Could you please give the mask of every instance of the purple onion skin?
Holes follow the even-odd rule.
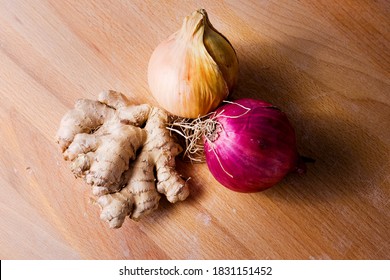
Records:
[[[303,163],[299,161],[299,156],[297,150],[295,132],[286,115],[272,104],[258,100],[246,98],[233,101],[238,104],[227,104],[220,107],[216,110],[214,115],[221,128],[218,134],[211,141],[206,135],[204,143],[206,162],[211,173],[222,185],[234,191],[241,192],[257,192],[262,191],[278,183],[289,173],[296,170],[302,170]],[[248,112],[237,103],[251,110]]]

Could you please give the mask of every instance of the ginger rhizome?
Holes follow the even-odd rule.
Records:
[[[96,201],[101,207],[101,219],[106,220],[111,228],[120,228],[127,216],[136,220],[158,208],[160,194],[164,194],[170,202],[174,203],[186,199],[189,194],[188,186],[175,169],[175,157],[183,150],[166,127],[168,116],[166,112],[158,108],[147,105],[132,105],[123,94],[113,91],[107,91],[100,94],[97,101],[81,99],[76,102],[75,108],[71,110],[62,118],[57,135],[57,140],[62,150],[64,159],[71,161],[71,169],[75,176],[85,178],[86,182],[92,186],[92,192],[97,197]]]

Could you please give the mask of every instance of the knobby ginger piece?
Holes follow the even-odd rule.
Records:
[[[120,228],[127,217],[137,220],[157,209],[160,195],[164,194],[170,202],[175,203],[186,199],[189,194],[188,186],[175,169],[175,157],[183,150],[166,128],[168,117],[166,112],[158,108],[147,105],[132,105],[123,94],[113,91],[107,91],[100,94],[97,101],[81,99],[76,102],[75,108],[66,113],[62,119],[56,136],[65,160],[71,161],[71,169],[75,176],[85,178],[86,182],[92,186],[92,192],[97,198],[97,202],[101,208],[101,218],[107,222],[111,228]]]

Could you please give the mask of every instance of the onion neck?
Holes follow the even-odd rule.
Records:
[[[301,174],[301,175],[306,173],[307,169],[306,163],[314,163],[315,161],[316,160],[308,157],[298,155],[298,158],[296,166],[294,170],[296,173]]]
[[[195,35],[199,32],[201,33],[201,37],[203,37],[204,29],[204,25],[203,14],[202,14],[197,11],[195,11],[184,19],[182,26],[177,35],[182,41],[183,38],[186,42],[192,40]]]

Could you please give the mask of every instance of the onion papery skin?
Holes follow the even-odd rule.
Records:
[[[226,99],[237,83],[238,75],[238,59],[233,47],[227,39],[212,26],[204,9],[200,9],[185,18],[181,29],[170,36],[156,47],[150,58],[148,66],[148,81],[150,92],[161,107],[173,115],[185,118],[197,118],[205,115],[214,110]]]
[[[262,191],[278,183],[289,173],[297,168],[299,156],[297,152],[295,132],[285,113],[269,103],[259,100],[246,98],[237,100],[233,103],[225,104],[218,108],[213,115],[220,129],[213,137],[204,136],[204,149],[206,161],[210,171],[218,182],[231,190],[239,192],[257,192]]]

